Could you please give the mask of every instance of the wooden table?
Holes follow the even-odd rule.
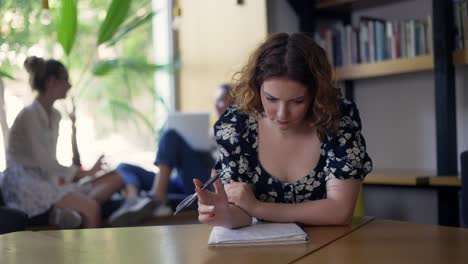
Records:
[[[0,236],[0,255],[2,264],[45,263],[49,264],[58,263],[200,263],[270,263],[291,263],[321,248],[326,246],[369,223],[373,217],[356,218],[351,226],[319,227],[309,227],[305,228],[311,239],[310,243],[293,245],[242,247],[208,247],[207,242],[212,227],[200,224],[192,225],[115,228],[87,229],[78,230],[23,232],[12,233]]]
[[[309,255],[301,259],[297,263],[390,263],[422,263],[426,264],[437,263],[468,263],[468,229],[446,227],[431,225],[423,225],[404,222],[384,220],[374,220],[360,229]]]
[[[293,245],[238,247],[208,247],[207,242],[211,227],[204,225],[193,225],[92,229],[56,231],[22,232],[0,235],[0,260],[1,264],[30,263],[131,263],[271,263],[420,263],[468,263],[468,229],[446,227],[385,220],[377,220],[367,217],[354,220],[352,226],[338,227],[309,227],[305,228],[311,239],[310,243]]]

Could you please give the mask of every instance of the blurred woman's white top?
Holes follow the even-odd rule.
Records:
[[[67,181],[71,180],[79,168],[73,165],[69,167],[59,164],[56,157],[57,143],[59,132],[59,124],[61,116],[58,110],[53,107],[50,116],[39,102],[36,99],[32,104],[24,108],[17,116],[12,127],[11,126],[7,152],[7,168],[11,163],[20,164],[25,168],[40,169],[42,175],[46,177],[51,181],[57,183],[59,178],[63,178]]]

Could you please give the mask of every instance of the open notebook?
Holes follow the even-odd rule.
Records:
[[[230,229],[218,226],[213,228],[209,238],[208,245],[213,246],[240,246],[263,245],[276,245],[293,244],[306,243],[309,239],[308,235],[296,224],[292,223],[259,223],[239,229]]]

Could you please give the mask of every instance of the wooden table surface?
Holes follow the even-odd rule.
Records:
[[[468,263],[468,229],[416,224],[405,222],[382,220],[376,219],[352,233],[317,251],[301,259],[297,263],[370,263],[422,263],[426,264],[437,263]]]
[[[311,240],[308,244],[244,247],[208,247],[207,242],[212,227],[199,224],[191,225],[115,228],[88,229],[76,230],[25,232],[12,233],[0,236],[0,249],[1,263],[15,264],[34,263],[45,263],[49,264],[58,263],[163,263],[260,263],[290,263],[319,249],[348,234],[370,222],[372,217],[356,218],[351,226],[319,227],[306,227],[305,231],[309,234]]]

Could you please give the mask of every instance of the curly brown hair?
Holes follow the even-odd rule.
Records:
[[[338,100],[341,96],[341,91],[333,85],[332,68],[327,59],[325,51],[311,38],[303,33],[295,33],[290,35],[286,33],[276,33],[268,37],[264,43],[260,45],[250,57],[248,63],[233,78],[235,84],[231,93],[236,105],[241,112],[253,115],[262,114],[264,110],[261,102],[260,91],[263,82],[272,78],[285,78],[296,81],[306,86],[311,97],[311,105],[306,116],[316,127],[321,140],[327,134],[335,130],[340,119]]]

